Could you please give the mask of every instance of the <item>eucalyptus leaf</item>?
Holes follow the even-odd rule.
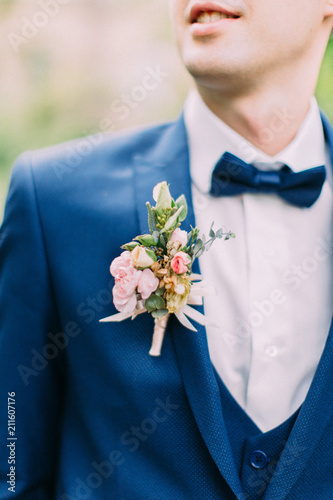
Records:
[[[215,238],[213,238],[209,241],[208,241],[205,247],[205,250],[208,251],[214,242],[215,240]]]
[[[223,234],[223,230],[221,227],[216,233],[216,238],[220,239],[223,238],[224,232]]]
[[[195,257],[198,258],[204,253],[205,249],[205,247],[200,248],[195,254]]]
[[[154,317],[156,319],[160,319],[168,314],[168,309],[164,309],[166,308],[152,311],[152,317]]]
[[[209,232],[209,236],[212,238],[216,237],[215,236],[215,231],[213,229],[214,221],[211,225],[210,231]]]
[[[155,292],[155,294],[159,296],[163,296],[163,295],[165,291],[165,287],[164,286],[160,288],[158,288]]]
[[[159,296],[155,294],[152,294],[145,302],[145,306],[149,313],[150,312],[158,309],[162,309],[165,307],[165,303],[162,297]]]
[[[197,241],[193,249],[194,254],[196,255],[197,251],[201,249],[202,247],[202,241],[201,239],[197,239]]]

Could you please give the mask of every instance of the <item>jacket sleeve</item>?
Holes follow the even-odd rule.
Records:
[[[16,500],[50,500],[54,498],[55,479],[57,472],[57,459],[61,443],[60,437],[62,398],[64,379],[62,353],[56,353],[50,344],[49,334],[61,331],[57,315],[40,220],[31,164],[31,155],[27,153],[21,156],[14,167],[6,205],[4,219],[0,232],[0,434],[1,438],[0,459],[0,498]]]

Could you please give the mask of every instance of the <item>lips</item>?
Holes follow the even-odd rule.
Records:
[[[211,22],[215,22],[220,20],[221,19],[235,18],[235,16],[231,16],[227,14],[220,12],[216,11],[210,12],[205,11],[200,13],[194,22],[201,24],[207,24]]]
[[[215,22],[221,19],[236,19],[240,17],[240,14],[222,6],[221,5],[209,2],[204,3],[198,3],[194,5],[191,9],[190,14],[190,24],[198,23],[202,23]]]
[[[203,3],[197,3],[192,6],[189,15],[189,21],[191,25],[191,31],[194,36],[202,36],[212,34],[220,30],[222,26],[239,19],[241,13],[233,11],[228,7],[227,9],[221,5],[211,2],[207,2]]]

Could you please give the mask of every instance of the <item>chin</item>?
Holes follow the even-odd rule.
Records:
[[[184,57],[184,62],[187,69],[194,79],[198,81],[210,80],[214,81],[218,80],[233,81],[242,77],[247,71],[244,64],[236,64],[235,60],[231,61],[223,60],[214,61],[204,60],[200,60],[193,58],[186,60]]]

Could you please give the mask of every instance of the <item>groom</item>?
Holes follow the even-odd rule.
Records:
[[[332,193],[333,130],[313,97],[321,61],[333,26],[333,0],[214,0],[208,3],[189,0],[170,0],[173,23],[182,57],[197,86],[185,103],[184,113],[177,122],[110,139],[83,158],[78,168],[55,176],[56,167],[67,165],[68,144],[24,154],[14,167],[0,238],[0,327],[1,413],[0,490],[2,499],[33,500],[77,500],[81,499],[158,500],[194,499],[227,500],[327,500],[333,497],[333,331],[331,327],[333,294]],[[121,245],[147,230],[145,201],[150,201],[154,184],[166,180],[175,199],[184,192],[189,204],[188,224],[197,225],[205,234],[211,221],[235,232],[237,239],[215,246],[199,259],[201,274],[218,292],[205,300],[205,314],[220,326],[191,332],[172,319],[168,325],[161,357],[148,356],[154,323],[148,314],[116,324],[99,324],[99,319],[114,313],[109,263],[119,255]],[[80,141],[69,145],[79,150]]]

